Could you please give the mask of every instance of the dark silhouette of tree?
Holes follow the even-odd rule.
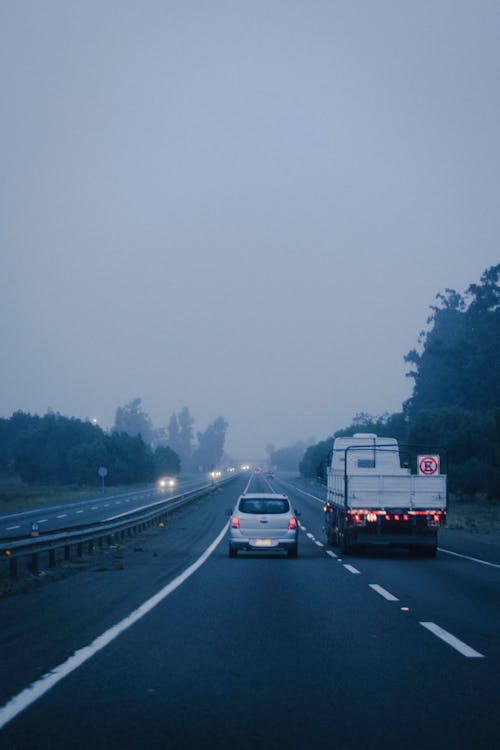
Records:
[[[131,436],[141,435],[144,441],[150,445],[154,439],[154,432],[151,420],[149,416],[142,407],[142,398],[136,398],[131,401],[122,407],[117,407],[113,432],[122,433],[126,433]]]
[[[229,424],[222,417],[218,417],[208,426],[204,432],[197,432],[198,444],[193,456],[194,466],[202,471],[207,471],[213,469],[219,465],[224,453],[225,436]]]

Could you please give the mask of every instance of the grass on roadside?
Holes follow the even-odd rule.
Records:
[[[448,510],[447,527],[451,529],[455,529],[494,534],[500,532],[500,502],[483,498],[479,498],[475,500],[466,500],[450,497],[449,501]]]

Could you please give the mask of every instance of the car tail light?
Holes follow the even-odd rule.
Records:
[[[288,528],[288,530],[295,530],[297,527],[297,521],[295,517],[291,517],[289,521]]]
[[[239,529],[240,527],[240,525],[238,517],[234,516],[233,518],[232,516],[231,527],[235,529]]]
[[[373,523],[377,521],[377,513],[373,512],[368,512],[366,518],[367,521],[371,523]]]

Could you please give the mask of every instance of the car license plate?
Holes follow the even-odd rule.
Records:
[[[255,546],[262,547],[270,547],[272,544],[271,539],[256,539],[255,542]]]

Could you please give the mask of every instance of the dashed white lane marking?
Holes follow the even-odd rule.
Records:
[[[337,555],[332,551],[328,550],[327,549],[326,554],[333,558],[337,558]]]
[[[108,504],[104,504],[104,507],[109,507],[109,502]]]
[[[360,574],[360,571],[353,566],[349,564],[344,564],[344,568],[346,569],[353,574]]]
[[[148,613],[190,577],[207,560],[226,534],[229,526],[229,521],[216,538],[199,558],[182,573],[152,597],[146,601],[125,618],[96,638],[93,642],[77,651],[63,663],[59,665],[22,691],[0,708],[0,729],[46,693],[65,677],[74,671]]]
[[[371,588],[387,600],[390,601],[398,601],[400,600],[385,589],[379,585],[377,584],[369,584],[370,588]]]
[[[6,527],[6,530],[13,530],[21,528],[19,527],[21,526],[18,525],[14,526]]]
[[[63,518],[67,517],[67,514],[61,514],[56,517],[58,518]]]
[[[314,539],[314,535],[311,533],[309,532],[305,535],[310,539]]]
[[[75,514],[81,514],[85,511],[81,510],[79,510],[75,512],[77,513]]]
[[[420,622],[420,624],[460,653],[467,658],[484,658],[484,655],[475,650],[439,626],[432,622]]]
[[[317,540],[315,540],[315,544],[320,547],[324,547],[324,544],[321,542]]]
[[[437,547],[439,551],[448,554],[459,557],[479,563],[484,565],[489,566],[500,569],[500,564],[493,563],[476,558],[469,556],[461,554],[445,549]]]
[[[37,521],[39,524],[43,523],[48,522],[48,519],[40,519]]]
[[[93,506],[92,505],[91,510],[96,510],[98,509],[97,506]]]

